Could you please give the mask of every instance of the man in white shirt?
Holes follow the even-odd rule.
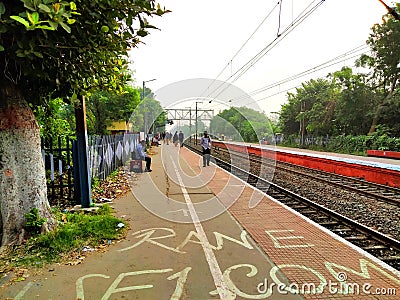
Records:
[[[204,131],[204,133],[203,137],[201,137],[200,143],[202,147],[203,161],[203,167],[209,166],[210,162],[211,144],[211,140],[206,131]]]

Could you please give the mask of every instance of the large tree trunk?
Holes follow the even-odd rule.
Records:
[[[40,133],[38,124],[31,110],[16,88],[13,86],[0,87],[0,231],[0,245],[4,246],[16,243],[20,243],[26,236],[24,229],[24,225],[26,221],[25,216],[32,208],[38,208],[40,216],[47,219],[46,226],[50,230],[54,228],[54,221],[51,214],[50,206],[47,199],[47,191],[44,164],[42,159],[40,143]]]

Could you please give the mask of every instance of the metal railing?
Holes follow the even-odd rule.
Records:
[[[78,169],[73,167],[77,164],[77,156],[74,152],[76,142],[73,138],[65,137],[60,137],[56,138],[41,139],[42,156],[46,172],[47,187],[48,189],[47,194],[50,205],[58,205],[62,206],[80,204],[74,193],[75,188],[74,173]],[[126,133],[122,135],[92,136],[88,136],[88,159],[91,179],[97,178],[104,181],[110,174],[129,161],[139,141],[139,134],[133,133]]]

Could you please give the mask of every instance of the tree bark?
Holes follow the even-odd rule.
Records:
[[[44,164],[42,159],[40,143],[40,133],[38,124],[31,109],[18,91],[15,86],[0,86],[0,227],[2,235],[0,235],[0,245],[5,246],[21,242],[27,236],[24,227],[26,221],[25,216],[32,208],[38,208],[40,216],[47,219],[46,225],[47,229],[52,230],[55,224],[47,198],[47,191]]]

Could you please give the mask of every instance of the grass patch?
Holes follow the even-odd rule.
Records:
[[[90,214],[81,212],[77,213],[57,213],[56,218],[58,222],[57,228],[53,231],[48,233],[35,236],[31,238],[23,245],[11,247],[1,254],[0,259],[0,265],[6,266],[10,269],[17,267],[25,267],[42,266],[48,263],[60,262],[74,254],[80,253],[85,245],[94,248],[102,244],[108,244],[108,240],[115,240],[124,237],[126,233],[128,224],[124,221],[117,218],[112,215],[112,209],[109,205],[105,204],[95,212]],[[122,228],[117,225],[121,223],[125,224]],[[0,270],[1,272],[6,270]]]

